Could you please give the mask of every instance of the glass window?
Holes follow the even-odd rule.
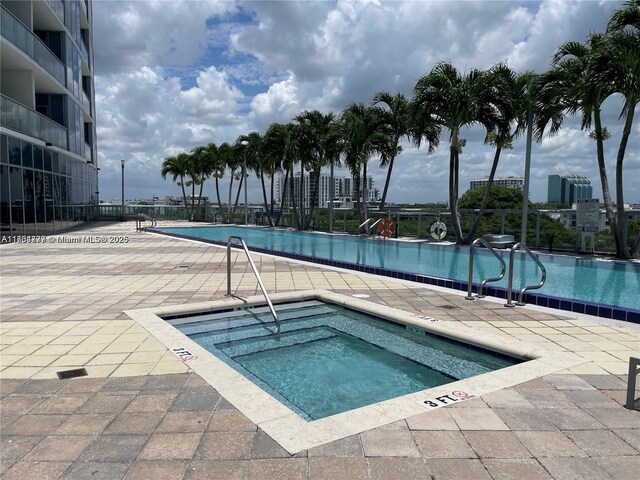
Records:
[[[23,193],[24,217],[25,230],[24,235],[33,235],[37,233],[36,228],[36,219],[35,188],[34,171],[30,169],[22,169]]]
[[[42,148],[34,145],[33,148],[33,168],[36,169],[42,170],[43,168],[43,153],[44,153]]]
[[[22,158],[23,166],[26,167],[32,168],[33,166],[33,157],[32,146],[30,143],[26,142],[22,142]]]
[[[10,208],[11,204],[10,200],[9,177],[9,167],[5,165],[0,165],[0,223],[1,229],[0,236],[10,235],[11,231]],[[3,138],[7,139],[4,135]]]
[[[43,169],[48,172],[52,172],[52,152],[49,150],[44,150],[44,167]]]
[[[0,163],[7,164],[8,162],[7,138],[7,136],[5,135],[0,135]]]
[[[14,139],[16,138],[9,137],[8,145],[9,151],[9,162],[14,165],[22,165],[21,158],[21,144],[20,140]]]
[[[9,180],[10,184],[11,212],[11,218],[14,235],[24,235],[24,214],[23,196],[22,173],[22,168],[10,167],[10,171]]]

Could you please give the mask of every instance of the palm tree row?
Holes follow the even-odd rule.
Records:
[[[329,199],[334,200],[334,167],[343,165],[349,168],[358,188],[356,197],[357,209],[361,221],[367,218],[367,172],[369,159],[376,158],[387,172],[379,209],[384,212],[395,160],[402,151],[401,142],[406,139],[419,149],[425,143],[429,154],[434,152],[444,134],[449,136],[449,204],[453,233],[458,243],[467,244],[473,239],[487,204],[502,150],[512,148],[512,143],[531,124],[538,140],[558,132],[566,116],[581,114],[583,129],[595,128],[589,135],[596,140],[596,153],[609,225],[616,242],[616,255],[623,259],[640,250],[640,236],[630,252],[626,244],[627,219],[624,213],[622,179],[625,153],[640,95],[640,0],[630,0],[610,18],[606,33],[589,35],[586,43],[570,42],[559,47],[547,72],[537,75],[531,72],[517,73],[502,62],[489,69],[476,69],[461,73],[449,62],[440,62],[416,82],[411,100],[401,93],[378,92],[370,104],[352,103],[339,114],[304,111],[286,124],[273,123],[262,136],[256,132],[239,136],[235,143],[197,147],[191,152],[165,158],[162,168],[163,179],[169,174],[181,187],[190,218],[194,218],[199,206],[194,204],[196,187],[201,192],[206,178],[215,177],[218,208],[223,211],[218,181],[227,171],[230,177],[226,217],[230,222],[238,205],[240,191],[245,180],[241,171],[244,164],[259,178],[262,187],[264,207],[270,226],[278,226],[281,217],[274,213],[283,210],[285,197],[290,198],[294,226],[299,229],[309,229],[321,207],[320,171],[327,166],[330,170]],[[458,208],[460,157],[466,142],[462,133],[471,126],[481,126],[485,132],[484,143],[495,148],[487,187],[480,211],[467,233],[463,232]],[[604,155],[604,142],[610,135],[602,123],[601,110],[603,102],[614,94],[624,97],[624,106],[620,115],[625,123],[616,161],[616,208],[611,200]],[[305,199],[304,172],[312,172],[316,180],[309,199]],[[274,195],[275,175],[283,174],[280,206],[275,205]],[[294,191],[295,167],[300,173],[298,192]],[[238,181],[235,202],[231,202],[234,180]],[[191,205],[187,205],[186,189],[192,188]],[[329,202],[330,225],[333,218],[332,202]],[[267,196],[267,180],[271,190]]]

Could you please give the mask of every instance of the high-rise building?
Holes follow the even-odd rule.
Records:
[[[593,190],[591,182],[587,177],[579,175],[565,175],[553,174],[548,176],[548,192],[547,203],[552,204],[557,204],[570,205],[581,199],[585,199],[592,198]]]
[[[1,70],[0,95],[0,219],[3,241],[22,235],[48,235],[69,228],[96,216],[98,207],[98,170],[96,152],[95,108],[92,32],[92,0],[0,0],[2,15],[0,35],[0,64]]]
[[[523,190],[524,184],[524,180],[522,177],[509,176],[509,177],[499,178],[493,179],[493,185],[501,186],[507,188]],[[488,179],[483,179],[479,180],[470,180],[470,189],[473,189],[481,187],[485,187],[488,183]]]
[[[358,180],[351,177],[342,177],[334,176],[334,199],[347,197],[355,202],[357,195],[359,183]],[[293,196],[297,199],[299,195],[300,187],[300,172],[296,172],[292,178],[289,178],[287,186],[287,192],[283,192],[284,184],[284,175],[280,174],[276,179],[277,202],[284,196],[285,200],[284,204],[285,208],[292,208],[289,191],[292,181],[294,191]],[[311,172],[304,175],[304,208],[310,208],[311,202],[316,206],[317,200],[311,198],[316,191],[316,178],[315,173]],[[320,176],[320,208],[327,208],[330,200],[330,192],[329,188],[331,179],[330,175],[322,173]],[[374,182],[371,176],[367,176],[367,202],[374,202],[379,201],[380,193],[378,189],[374,188]]]

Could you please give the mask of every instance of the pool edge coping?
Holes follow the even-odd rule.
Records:
[[[585,363],[590,361],[573,353],[554,351],[503,336],[481,331],[453,321],[444,321],[414,314],[390,307],[325,290],[317,290],[276,293],[270,297],[274,302],[311,300],[316,299],[419,328],[427,332],[526,360],[512,366],[359,408],[317,420],[308,422],[165,321],[159,316],[215,309],[237,308],[265,304],[264,297],[260,295],[244,298],[230,297],[223,300],[130,310],[124,312],[169,349],[183,348],[191,354],[185,364],[200,376],[255,424],[262,429],[291,454],[369,430],[460,401],[480,396]]]

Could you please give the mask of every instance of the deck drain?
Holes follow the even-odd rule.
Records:
[[[190,267],[192,265],[186,265],[182,264],[184,265],[180,265],[175,268],[185,269]]]
[[[81,368],[77,369],[74,369],[56,372],[59,379],[68,379],[80,377],[87,376],[88,374],[85,368]]]
[[[444,309],[450,310],[451,309],[459,309],[460,307],[452,305],[434,305],[434,307]]]

